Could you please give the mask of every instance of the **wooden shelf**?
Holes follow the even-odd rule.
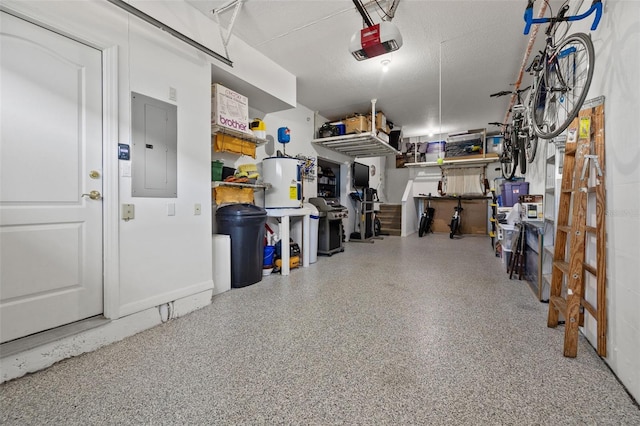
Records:
[[[401,153],[379,137],[373,132],[364,132],[357,134],[352,134],[315,139],[311,141],[312,143],[352,157],[364,158],[369,157],[378,157],[390,155],[397,155]]]
[[[462,157],[458,158],[445,158],[442,164],[438,164],[437,162],[427,162],[405,163],[405,167],[439,167],[444,168],[473,166],[480,165],[484,165],[495,162],[499,160],[499,155],[495,153],[488,153],[488,154],[477,156],[473,156],[469,158]]]
[[[258,146],[263,144],[267,142],[267,140],[258,138],[251,134],[233,130],[219,125],[211,124],[211,134],[224,134],[235,137],[235,138],[254,143]]]
[[[211,187],[213,188],[221,186],[235,187],[248,188],[252,188],[255,190],[260,190],[267,189],[271,188],[271,184],[265,183],[256,183],[254,184],[248,183],[230,182],[218,181],[211,182]]]

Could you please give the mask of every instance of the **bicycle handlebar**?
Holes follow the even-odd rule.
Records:
[[[567,21],[575,21],[584,19],[595,12],[595,17],[591,28],[593,32],[597,27],[601,18],[603,6],[602,8],[602,0],[593,0],[592,4],[589,10],[582,14],[578,15],[564,17],[560,15],[558,17],[544,18],[533,18],[533,4],[535,0],[529,0],[527,7],[524,14],[525,25],[524,32],[525,35],[529,34],[532,25],[537,24],[552,23]]]

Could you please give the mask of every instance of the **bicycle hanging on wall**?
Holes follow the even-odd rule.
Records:
[[[487,124],[499,126],[502,128],[501,132],[502,138],[500,155],[499,156],[500,168],[502,176],[507,180],[511,180],[514,176],[519,163],[520,151],[519,145],[514,142],[512,128],[510,124],[504,124],[497,122],[492,122]]]
[[[528,34],[532,25],[550,23],[546,30],[546,46],[534,60],[530,68],[534,73],[534,89],[531,94],[533,104],[530,113],[531,122],[536,135],[543,139],[552,139],[564,131],[578,114],[587,95],[593,76],[595,61],[594,47],[589,35],[582,33],[574,33],[565,37],[568,27],[560,38],[557,33],[560,23],[581,20],[595,13],[595,17],[591,27],[592,32],[597,28],[602,14],[602,0],[593,0],[590,9],[583,14],[571,16],[565,16],[570,8],[566,1],[557,15],[546,18],[533,18],[533,0],[529,0],[524,16],[525,24],[524,35]]]
[[[505,163],[514,163],[512,164],[505,164],[502,169],[503,175],[506,179],[511,179],[515,173],[515,169],[520,165],[520,171],[523,176],[526,172],[526,165],[534,160],[537,148],[537,135],[534,133],[530,118],[531,104],[532,96],[528,96],[526,102],[523,101],[522,94],[530,90],[531,85],[526,88],[513,91],[502,91],[490,95],[490,97],[498,97],[515,94],[517,98],[517,103],[511,108],[512,116],[512,121],[511,126],[507,128],[509,135],[507,143],[513,146],[506,147],[506,153],[503,159]],[[489,123],[489,124],[502,126],[502,123]],[[505,150],[504,144],[503,151]]]

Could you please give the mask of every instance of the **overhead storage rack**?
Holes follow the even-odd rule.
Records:
[[[375,125],[376,110],[375,109],[376,99],[371,99],[371,115],[372,119],[371,124],[371,131],[316,139],[312,140],[312,143],[352,157],[366,158],[367,157],[377,157],[391,155],[397,155],[401,153],[394,148],[387,142],[377,136],[377,132]]]
[[[343,135],[316,139],[312,140],[313,143],[349,156],[362,158],[369,157],[376,157],[401,154],[401,153],[383,140],[376,136],[376,132],[367,132],[363,133]]]

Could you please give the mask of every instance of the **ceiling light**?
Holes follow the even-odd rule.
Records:
[[[389,66],[391,61],[387,59],[381,61],[382,69],[383,72],[387,72],[389,70]]]

